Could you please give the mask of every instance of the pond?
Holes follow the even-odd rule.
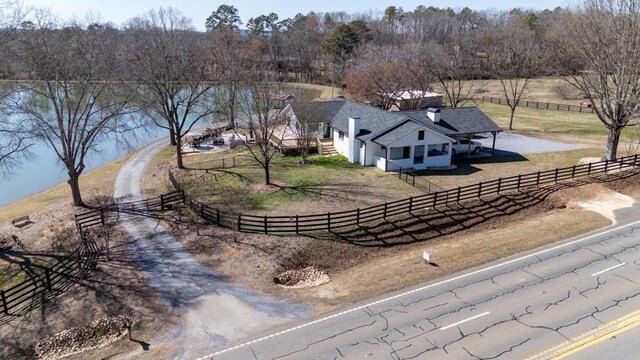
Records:
[[[4,206],[21,199],[38,193],[60,183],[66,182],[68,178],[65,168],[51,148],[42,143],[35,143],[31,148],[33,157],[24,162],[20,168],[15,169],[14,173],[0,179],[0,186],[2,190],[0,194],[0,206]],[[166,131],[156,127],[145,130],[136,130],[127,136],[128,144],[124,144],[113,136],[103,140],[99,145],[99,150],[89,154],[85,161],[86,165],[83,175],[128,153],[160,139],[167,136]]]
[[[22,166],[14,171],[14,173],[4,177],[0,177],[0,207],[43,191],[53,186],[67,181],[68,177],[65,169],[52,149],[43,143],[35,143],[31,149],[34,157],[23,162]],[[168,142],[167,130],[154,126],[149,126],[148,128],[132,131],[126,135],[127,144],[125,145],[113,136],[102,140],[98,147],[100,151],[92,151],[85,160],[86,167],[83,174],[115,160],[128,153],[166,137]],[[286,93],[312,98],[319,96],[320,91],[285,87],[279,90],[280,93]],[[226,121],[222,118],[202,120],[197,126],[201,126],[214,121]],[[237,116],[241,118],[244,114],[239,111]]]

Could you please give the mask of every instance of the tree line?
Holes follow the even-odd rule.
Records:
[[[507,11],[481,11],[420,6],[410,11],[391,5],[382,13],[347,14],[343,12],[298,14],[289,20],[272,13],[249,19],[244,30],[236,7],[221,4],[206,20],[206,32],[197,32],[191,20],[174,8],[152,10],[129,20],[120,26],[90,18],[80,21],[59,19],[46,10],[25,11],[15,0],[0,0],[0,76],[5,79],[0,94],[0,108],[5,114],[0,122],[0,164],[6,174],[28,156],[30,145],[39,140],[50,146],[66,169],[75,205],[84,205],[78,181],[85,167],[85,158],[105,136],[121,135],[150,124],[165,129],[176,151],[177,167],[183,168],[181,149],[185,136],[198,121],[216,116],[245,129],[244,133],[254,141],[249,149],[264,170],[269,182],[269,163],[275,151],[269,145],[276,123],[268,95],[281,82],[290,80],[341,86],[350,97],[388,109],[395,94],[407,90],[443,92],[448,106],[458,107],[473,99],[487,79],[497,79],[511,112],[511,129],[518,104],[525,96],[532,77],[551,75],[563,77],[568,85],[593,103],[594,112],[609,132],[604,158],[615,159],[621,132],[638,115],[640,63],[640,0],[587,0],[575,8],[537,11],[514,9]]]

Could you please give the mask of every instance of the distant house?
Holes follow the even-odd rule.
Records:
[[[390,109],[390,111],[397,111],[415,109],[426,109],[431,107],[436,108],[444,106],[444,98],[443,94],[415,90],[410,91],[404,91],[388,94],[381,95],[390,99],[394,104]]]
[[[316,131],[320,153],[336,152],[345,156],[351,163],[358,163],[364,166],[376,166],[385,171],[396,171],[407,168],[424,169],[431,167],[443,167],[451,165],[452,143],[460,138],[469,138],[480,133],[490,133],[494,135],[503,130],[476,107],[450,108],[388,112],[375,107],[339,98],[332,101],[309,103],[314,107],[312,125]],[[295,106],[287,106],[285,110],[289,116],[288,126],[294,134],[300,122],[297,118]]]

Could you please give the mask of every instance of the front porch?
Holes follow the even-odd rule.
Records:
[[[415,169],[419,170],[438,167],[446,167],[451,165],[450,144],[431,144],[427,146],[421,145],[385,148],[380,146],[380,149],[374,152],[373,157],[375,166],[384,171],[388,171],[395,172],[404,169]]]

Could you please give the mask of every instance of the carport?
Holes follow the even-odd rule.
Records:
[[[440,113],[439,121],[434,121],[429,118],[426,110],[418,110],[404,111],[398,112],[421,121],[431,128],[450,137],[460,139],[469,139],[469,154],[471,149],[471,141],[474,136],[481,134],[491,134],[493,138],[492,141],[492,156],[495,156],[495,147],[497,134],[503,131],[499,126],[477,107],[461,107],[457,108],[443,108],[437,109]]]

